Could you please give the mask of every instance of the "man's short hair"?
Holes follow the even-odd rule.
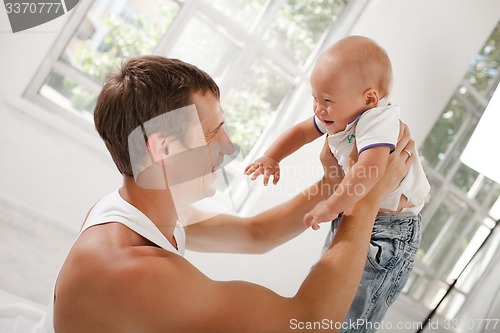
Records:
[[[138,56],[123,63],[121,70],[108,76],[98,97],[94,112],[94,118],[95,128],[103,140],[121,174],[128,176],[133,176],[128,144],[128,137],[133,130],[153,118],[170,111],[192,104],[192,95],[197,92],[205,93],[209,92],[220,99],[220,92],[218,86],[208,74],[195,66],[176,59],[171,59],[159,56]],[[189,121],[183,121],[179,118],[179,122],[167,129],[161,129],[176,137],[181,138]]]

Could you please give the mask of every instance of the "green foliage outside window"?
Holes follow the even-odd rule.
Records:
[[[489,99],[495,89],[488,90],[494,82],[494,80],[498,78],[498,72],[500,68],[500,23],[493,32],[492,34],[481,51],[471,63],[470,68],[465,77],[468,82],[480,93],[484,95]]]
[[[449,103],[444,111],[438,119],[429,135],[427,137],[422,145],[420,150],[423,160],[426,161],[429,166],[436,167],[441,160],[445,159],[445,153],[449,145],[453,143],[462,126],[466,125],[467,121],[470,116],[466,110],[457,99],[453,98]]]
[[[335,0],[288,0],[280,12],[277,18],[267,33],[265,37],[269,46],[274,49],[278,49],[282,53],[292,60],[302,65],[308,58],[331,23],[336,21],[337,17],[344,5],[343,1]]]
[[[142,54],[151,54],[178,11],[178,7],[168,6],[161,6],[157,9],[161,14],[162,20],[158,22],[152,22],[148,17],[138,14],[126,19],[114,13],[110,13],[105,16],[101,29],[106,29],[106,34],[98,48],[93,47],[93,39],[75,40],[76,48],[71,56],[63,55],[63,59],[101,85],[108,74],[119,69],[123,60],[129,57]],[[97,96],[81,86],[76,84],[67,78],[63,78],[59,91],[68,99],[75,109],[87,112],[92,112]]]
[[[440,116],[421,147],[421,155],[428,165],[432,167],[436,167],[440,161],[448,157],[445,153],[448,146],[453,143],[460,129],[471,121],[477,124],[477,119],[472,119],[472,116],[456,98],[452,98],[447,106]],[[500,23],[494,31],[482,49],[478,54],[471,62],[470,67],[464,78],[476,89],[478,93],[483,94],[488,101],[495,89],[491,86],[498,82],[498,72],[500,68]],[[461,87],[458,91],[459,94],[467,94],[466,99],[473,99],[473,95],[468,95],[465,88]],[[484,110],[485,106],[483,104],[483,109],[479,109],[481,114]],[[478,101],[474,101],[473,105],[479,105]]]
[[[254,145],[256,141],[266,127],[271,121],[281,102],[289,91],[290,85],[285,82],[278,74],[274,73],[268,68],[260,63],[256,63],[243,75],[246,79],[231,90],[227,97],[223,99],[223,105],[226,117],[226,128],[232,140],[240,146],[243,156],[247,155]]]
[[[107,29],[107,33],[102,43],[98,49],[92,48],[92,40],[86,40],[81,42],[78,46],[75,57],[69,60],[71,64],[100,83],[105,79],[106,75],[117,70],[124,59],[141,54],[151,54],[162,36],[179,10],[163,7],[158,8],[163,18],[160,22],[151,22],[147,16],[137,14],[133,16],[131,22],[118,15],[113,13],[106,16],[103,25]]]

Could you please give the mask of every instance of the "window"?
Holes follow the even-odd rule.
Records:
[[[62,45],[61,50],[54,50],[56,59],[50,65],[49,73],[39,73],[39,76],[46,76],[42,84],[28,88],[37,92],[33,95],[38,95],[65,110],[82,115],[87,118],[91,115],[104,78],[108,73],[117,69],[124,58],[135,55],[153,53],[161,38],[172,24],[173,20],[179,13],[181,6],[178,2],[166,0],[154,0],[146,3],[138,0],[122,0],[116,1],[102,0],[88,3],[77,7],[78,11],[86,11],[86,15],[80,21],[78,25],[67,26],[75,32],[64,41],[65,36],[61,35],[61,40],[66,43]],[[79,14],[74,12],[72,18]]]
[[[500,23],[493,32],[479,54],[472,60],[468,71],[421,147],[420,152],[432,189],[427,204],[422,213],[424,222],[423,239],[414,271],[405,289],[405,293],[415,300],[421,302],[430,309],[435,307],[450,285],[457,277],[495,225],[495,221],[500,218],[500,185],[461,162],[460,158],[500,80]],[[448,299],[439,310],[440,314],[450,319],[454,318],[467,297],[468,292],[491,258],[491,254],[483,256],[474,262]],[[498,242],[491,242],[489,248],[483,253],[490,253],[496,249]]]
[[[303,91],[303,82],[308,82],[308,71],[326,37],[335,29],[337,35],[348,32],[349,18],[355,19],[365,7],[369,0],[212,0],[93,0],[79,3],[51,51],[25,93],[25,97],[49,110],[54,110],[63,115],[70,113],[91,122],[97,96],[107,73],[118,69],[125,58],[142,54],[155,54],[177,58],[195,64],[213,77],[221,89],[221,103],[226,115],[226,128],[231,139],[241,148],[242,156],[250,158],[261,145],[265,136],[279,121],[286,122],[288,118],[279,114],[294,112],[294,108],[302,108],[291,99],[294,92]],[[225,193],[230,197],[234,209],[239,209],[247,193],[244,181],[240,176],[243,162],[236,160],[224,169],[224,180],[232,185]],[[344,24],[338,24],[342,15]]]
[[[307,78],[306,73],[324,38],[332,29],[347,7],[347,0],[314,0],[308,1],[286,0],[153,0],[145,2],[141,0],[95,0],[80,4],[75,10],[51,55],[33,81],[26,94],[28,98],[51,109],[58,108],[90,119],[97,96],[106,74],[118,68],[124,58],[141,54],[156,54],[178,58],[196,65],[209,73],[222,89],[222,105],[226,113],[228,131],[233,141],[240,146],[244,156],[248,155],[258,139],[270,126],[278,114],[289,101],[289,97],[300,81]]]

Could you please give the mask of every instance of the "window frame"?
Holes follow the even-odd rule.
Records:
[[[272,0],[267,3],[248,30],[240,26],[205,0],[171,0],[180,4],[179,12],[158,42],[152,53],[167,56],[192,18],[199,17],[199,12],[219,24],[214,29],[223,28],[231,32],[227,35],[237,40],[241,47],[240,51],[233,59],[220,78],[219,85],[223,99],[246,67],[250,64],[257,54],[262,54],[265,58],[280,67],[265,66],[270,70],[277,71],[291,86],[290,90],[280,103],[268,125],[264,128],[244,162],[235,161],[225,168],[230,175],[240,175],[243,164],[254,158],[263,151],[267,142],[274,136],[272,132],[289,127],[295,121],[297,110],[303,110],[304,102],[310,95],[308,89],[309,75],[313,64],[319,55],[320,51],[335,40],[348,34],[360,15],[369,4],[369,0],[338,0],[344,2],[344,8],[338,18],[329,25],[304,64],[296,63],[270,48],[263,41],[263,34],[270,25],[286,0]],[[51,72],[58,73],[84,86],[97,95],[101,89],[100,85],[80,71],[62,60],[61,56],[83,21],[96,0],[82,2],[75,7],[47,55],[23,94],[24,98],[66,120],[75,123],[84,128],[90,133],[94,131],[90,113],[78,112],[70,112],[40,94],[40,90]],[[251,188],[247,183],[239,181],[227,190],[240,195],[236,195],[234,211],[239,211],[245,201],[251,194]],[[225,76],[230,72],[230,77]]]
[[[432,197],[422,213],[423,232],[442,204],[446,204],[451,195],[453,201],[457,200],[466,204],[466,209],[471,212],[469,221],[442,259],[438,269],[434,269],[430,263],[424,263],[425,256],[431,254],[434,243],[439,242],[439,238],[446,230],[448,222],[439,231],[438,236],[422,259],[416,259],[413,280],[428,279],[423,291],[414,297],[409,290],[415,287],[409,282],[402,293],[411,300],[418,303],[424,308],[431,309],[442,296],[446,290],[454,281],[463,268],[460,264],[465,265],[478,249],[469,250],[468,246],[472,243],[468,242],[465,252],[460,249],[460,242],[466,241],[470,231],[475,229],[487,228],[489,232],[494,232],[494,223],[499,217],[492,216],[490,204],[500,189],[500,183],[493,183],[481,203],[474,199],[486,177],[479,173],[470,189],[466,192],[457,186],[454,182],[454,178],[462,164],[460,158],[454,161],[451,152],[460,147],[467,138],[469,132],[475,129],[495,89],[499,89],[500,75],[500,65],[496,75],[490,82],[484,93],[479,92],[467,80],[466,74],[451,96],[450,101],[457,100],[467,113],[467,119],[463,121],[459,130],[444,152],[445,157],[434,166],[429,165],[424,162],[424,169],[429,179],[433,182],[440,185],[434,188]],[[461,305],[455,306],[449,302],[444,302],[438,314],[447,318],[455,315],[466,302],[470,290],[464,290],[461,285],[467,286],[470,282],[466,281],[468,277],[462,278],[456,286],[453,293],[462,295],[465,299]],[[460,91],[463,87],[475,99],[476,105],[468,100]],[[445,274],[449,267],[454,262],[456,254],[460,254],[449,274]],[[447,111],[448,103],[441,114]],[[444,239],[449,240],[445,235]]]
[[[40,95],[39,91],[53,69],[55,69],[63,74],[75,74],[77,82],[84,81],[86,87],[93,87],[98,86],[98,93],[101,88],[96,83],[75,69],[59,60],[60,56],[84,19],[86,14],[93,4],[94,0],[90,1],[85,1],[81,2],[73,9],[64,25],[64,27],[56,38],[53,45],[49,51],[30,82],[23,93],[22,97],[31,102],[42,107],[42,108],[78,125],[86,129],[92,128],[91,124],[81,113],[75,113],[63,108],[50,100]]]

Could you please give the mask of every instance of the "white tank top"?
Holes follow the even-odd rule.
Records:
[[[174,231],[174,237],[177,244],[177,249],[170,243],[151,220],[139,210],[123,199],[117,190],[99,201],[92,209],[78,236],[79,236],[87,229],[93,226],[110,222],[116,222],[121,223],[158,246],[173,253],[183,256],[185,252],[185,232],[183,227],[178,221]],[[52,297],[45,316],[40,323],[35,326],[31,333],[55,333],[53,322],[54,298]]]

